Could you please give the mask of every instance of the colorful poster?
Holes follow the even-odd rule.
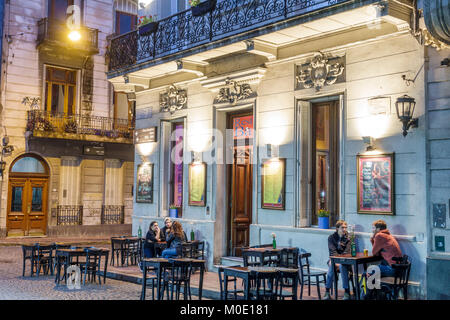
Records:
[[[138,165],[137,172],[136,202],[145,203],[153,203],[153,164],[141,164],[143,165]]]
[[[206,163],[192,163],[189,167],[189,206],[206,206]]]
[[[271,209],[275,209],[284,210],[285,202],[285,159],[272,159],[266,161],[263,163],[262,180],[262,208]]]
[[[357,158],[358,185],[357,200],[357,209],[358,213],[394,214],[393,181],[393,154],[386,154],[384,155],[358,155]]]

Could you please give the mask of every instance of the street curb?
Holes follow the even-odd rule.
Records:
[[[133,276],[110,272],[107,271],[106,276],[106,278],[112,279],[120,281],[128,282],[140,285],[142,285],[142,278],[140,277]],[[220,292],[206,289],[202,289],[202,297],[205,298],[217,300],[220,300]],[[199,291],[198,287],[194,286],[191,286],[191,294],[198,297]],[[101,271],[101,276],[103,276],[105,272]],[[147,286],[147,289],[151,288],[151,286]]]

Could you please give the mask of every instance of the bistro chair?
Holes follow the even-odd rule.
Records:
[[[190,280],[191,276],[191,265],[189,261],[183,261],[175,259],[168,259],[171,264],[169,270],[163,270],[164,278],[164,282],[162,294],[162,298],[164,296],[164,292],[167,288],[167,298],[173,301],[174,297],[174,290],[176,300],[179,300],[181,291],[181,287],[183,287],[183,294],[184,300],[191,300]],[[169,296],[169,287],[170,289],[170,299]]]
[[[285,268],[299,269],[298,268],[298,262],[299,248],[291,248],[289,249],[285,248],[281,250],[280,261],[279,266]]]
[[[411,263],[408,256],[404,255],[403,257],[397,258],[394,257],[393,260],[397,262],[397,263],[392,264],[392,268],[394,269],[395,273],[394,277],[385,277],[381,278],[381,286],[384,290],[386,298],[390,300],[398,300],[399,291],[402,290],[404,300],[407,300],[408,294],[408,290],[409,276],[411,267]]]
[[[224,268],[227,267],[240,267],[240,265],[235,265],[233,266],[215,266],[218,270],[219,283],[220,289],[220,299],[222,300],[226,300],[225,297],[225,289],[224,272]],[[237,289],[237,278],[235,277],[228,277],[228,286],[231,282],[234,286],[234,289],[230,290],[227,287],[228,296],[233,296],[236,301],[238,297],[238,293],[244,293],[244,289]],[[229,299],[229,297],[226,298]]]
[[[192,254],[192,258],[195,259],[205,260],[204,256],[205,242],[203,241],[195,241],[191,243],[193,243]]]
[[[127,239],[126,240],[123,248],[124,260],[124,261],[128,267],[129,263],[132,265],[136,265],[138,262],[140,254],[140,249],[139,240]]]
[[[37,276],[39,276],[42,267],[43,271],[43,274],[48,275],[48,271],[50,270],[52,276],[54,273],[54,267],[53,269],[54,263],[53,256],[54,250],[55,248],[53,244],[51,245],[43,245],[37,244],[36,248],[35,263]]]
[[[100,286],[101,284],[101,276],[100,272],[101,258],[101,250],[93,248],[85,248],[86,256],[86,260],[87,261],[80,263],[80,268],[83,275],[84,273],[83,285],[85,285],[87,276],[89,276],[90,283],[95,282],[95,278],[97,275]]]
[[[248,251],[244,249],[243,251],[242,249],[242,255],[243,259],[244,267],[263,266],[264,261],[261,261],[261,257],[260,253],[252,252],[253,251]]]
[[[110,242],[111,240],[111,258],[110,265],[114,265],[116,259],[118,266],[120,262],[123,266],[123,240],[124,236],[120,236],[122,237],[111,237]]]
[[[318,297],[321,301],[320,287],[320,283],[326,283],[326,276],[327,272],[321,271],[311,271],[310,266],[309,257],[311,257],[311,253],[303,253],[298,256],[299,265],[300,281],[301,287],[300,300],[303,296],[303,286],[308,284],[308,295],[311,296],[311,284],[316,285],[317,287]],[[315,282],[311,282],[311,278],[315,278]]]
[[[28,259],[30,262],[30,276],[33,276],[35,268],[35,259],[37,256],[37,251],[36,253],[37,248],[37,244],[33,245],[22,245],[23,259],[23,277],[25,276],[26,262]]]
[[[278,286],[279,280],[278,271],[271,271],[260,270],[256,271],[253,271],[255,276],[255,280],[253,285],[250,290],[250,299],[259,300],[276,300],[278,291]]]
[[[145,267],[147,268],[146,277],[145,281],[146,281],[145,289],[147,289],[149,284],[151,283],[152,293],[152,300],[155,300],[155,288],[157,285],[157,277],[155,273],[151,274],[150,275],[150,271],[155,271],[155,268],[153,267]],[[144,281],[142,281],[142,287],[140,300],[145,300],[146,293],[144,289]]]
[[[297,300],[298,287],[299,275],[298,269],[278,268],[279,276],[279,285],[277,294],[277,298],[281,300],[285,300],[285,298],[290,298],[293,300]]]

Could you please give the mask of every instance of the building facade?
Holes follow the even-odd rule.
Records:
[[[131,233],[134,154],[133,137],[134,121],[134,98],[114,90],[107,80],[107,38],[133,30],[137,20],[137,1],[114,0],[38,0],[32,1],[12,0],[5,3],[2,70],[1,121],[3,139],[0,226],[0,236],[94,236]]]
[[[204,8],[183,7],[184,2],[171,1],[170,7],[163,10],[164,1],[154,1],[141,12],[162,17],[150,32],[140,29],[112,39],[108,78],[117,90],[135,94],[137,113],[145,114],[135,122],[137,135],[135,161],[136,190],[145,180],[149,197],[137,192],[134,201],[133,230],[146,229],[152,220],[160,222],[178,207],[178,218],[187,233],[194,229],[196,238],[206,240],[209,268],[225,257],[239,255],[241,247],[271,243],[274,233],[280,246],[295,246],[312,253],[313,266],[325,269],[328,258],[327,237],[334,231],[332,225],[341,218],[355,227],[358,251],[370,249],[371,223],[382,218],[411,261],[410,295],[417,298],[448,298],[448,279],[442,281],[442,271],[448,268],[449,255],[448,216],[448,109],[449,53],[448,20],[435,18],[449,10],[442,1],[319,1],[235,0],[230,1],[207,1]],[[321,210],[329,211],[331,229],[318,228]],[[398,116],[409,115],[419,120],[402,125]],[[404,110],[405,104],[415,107],[413,113]]]

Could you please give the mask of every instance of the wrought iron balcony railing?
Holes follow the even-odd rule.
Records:
[[[124,218],[125,206],[121,205],[104,205],[102,206],[101,217],[101,224],[124,224]]]
[[[83,206],[79,205],[58,205],[57,208],[57,225],[82,225],[83,211]]]
[[[38,110],[32,110],[28,112],[28,120],[26,130],[32,132],[34,135],[61,138],[70,138],[74,139],[73,135],[94,135],[100,137],[115,139],[121,138],[132,141],[133,137],[134,123],[127,120],[129,119],[121,119],[105,117],[84,115],[74,114],[76,115],[70,115],[62,113],[54,113]]]
[[[38,47],[46,44],[52,45],[56,45],[60,47],[77,49],[81,51],[85,51],[91,54],[95,54],[99,52],[98,47],[98,30],[86,27],[81,27],[79,31],[81,38],[77,41],[71,41],[68,37],[70,31],[64,22],[47,18],[44,18],[38,21],[38,32],[37,45]]]
[[[218,2],[214,10],[201,16],[193,16],[190,9],[161,20],[156,32],[140,36],[137,30],[112,38],[109,50],[109,71],[120,69],[141,62],[164,57],[179,51],[187,50],[206,43],[223,39],[232,36],[243,34],[253,30],[269,26],[281,21],[303,15],[338,4],[353,1],[351,0],[227,0]]]

